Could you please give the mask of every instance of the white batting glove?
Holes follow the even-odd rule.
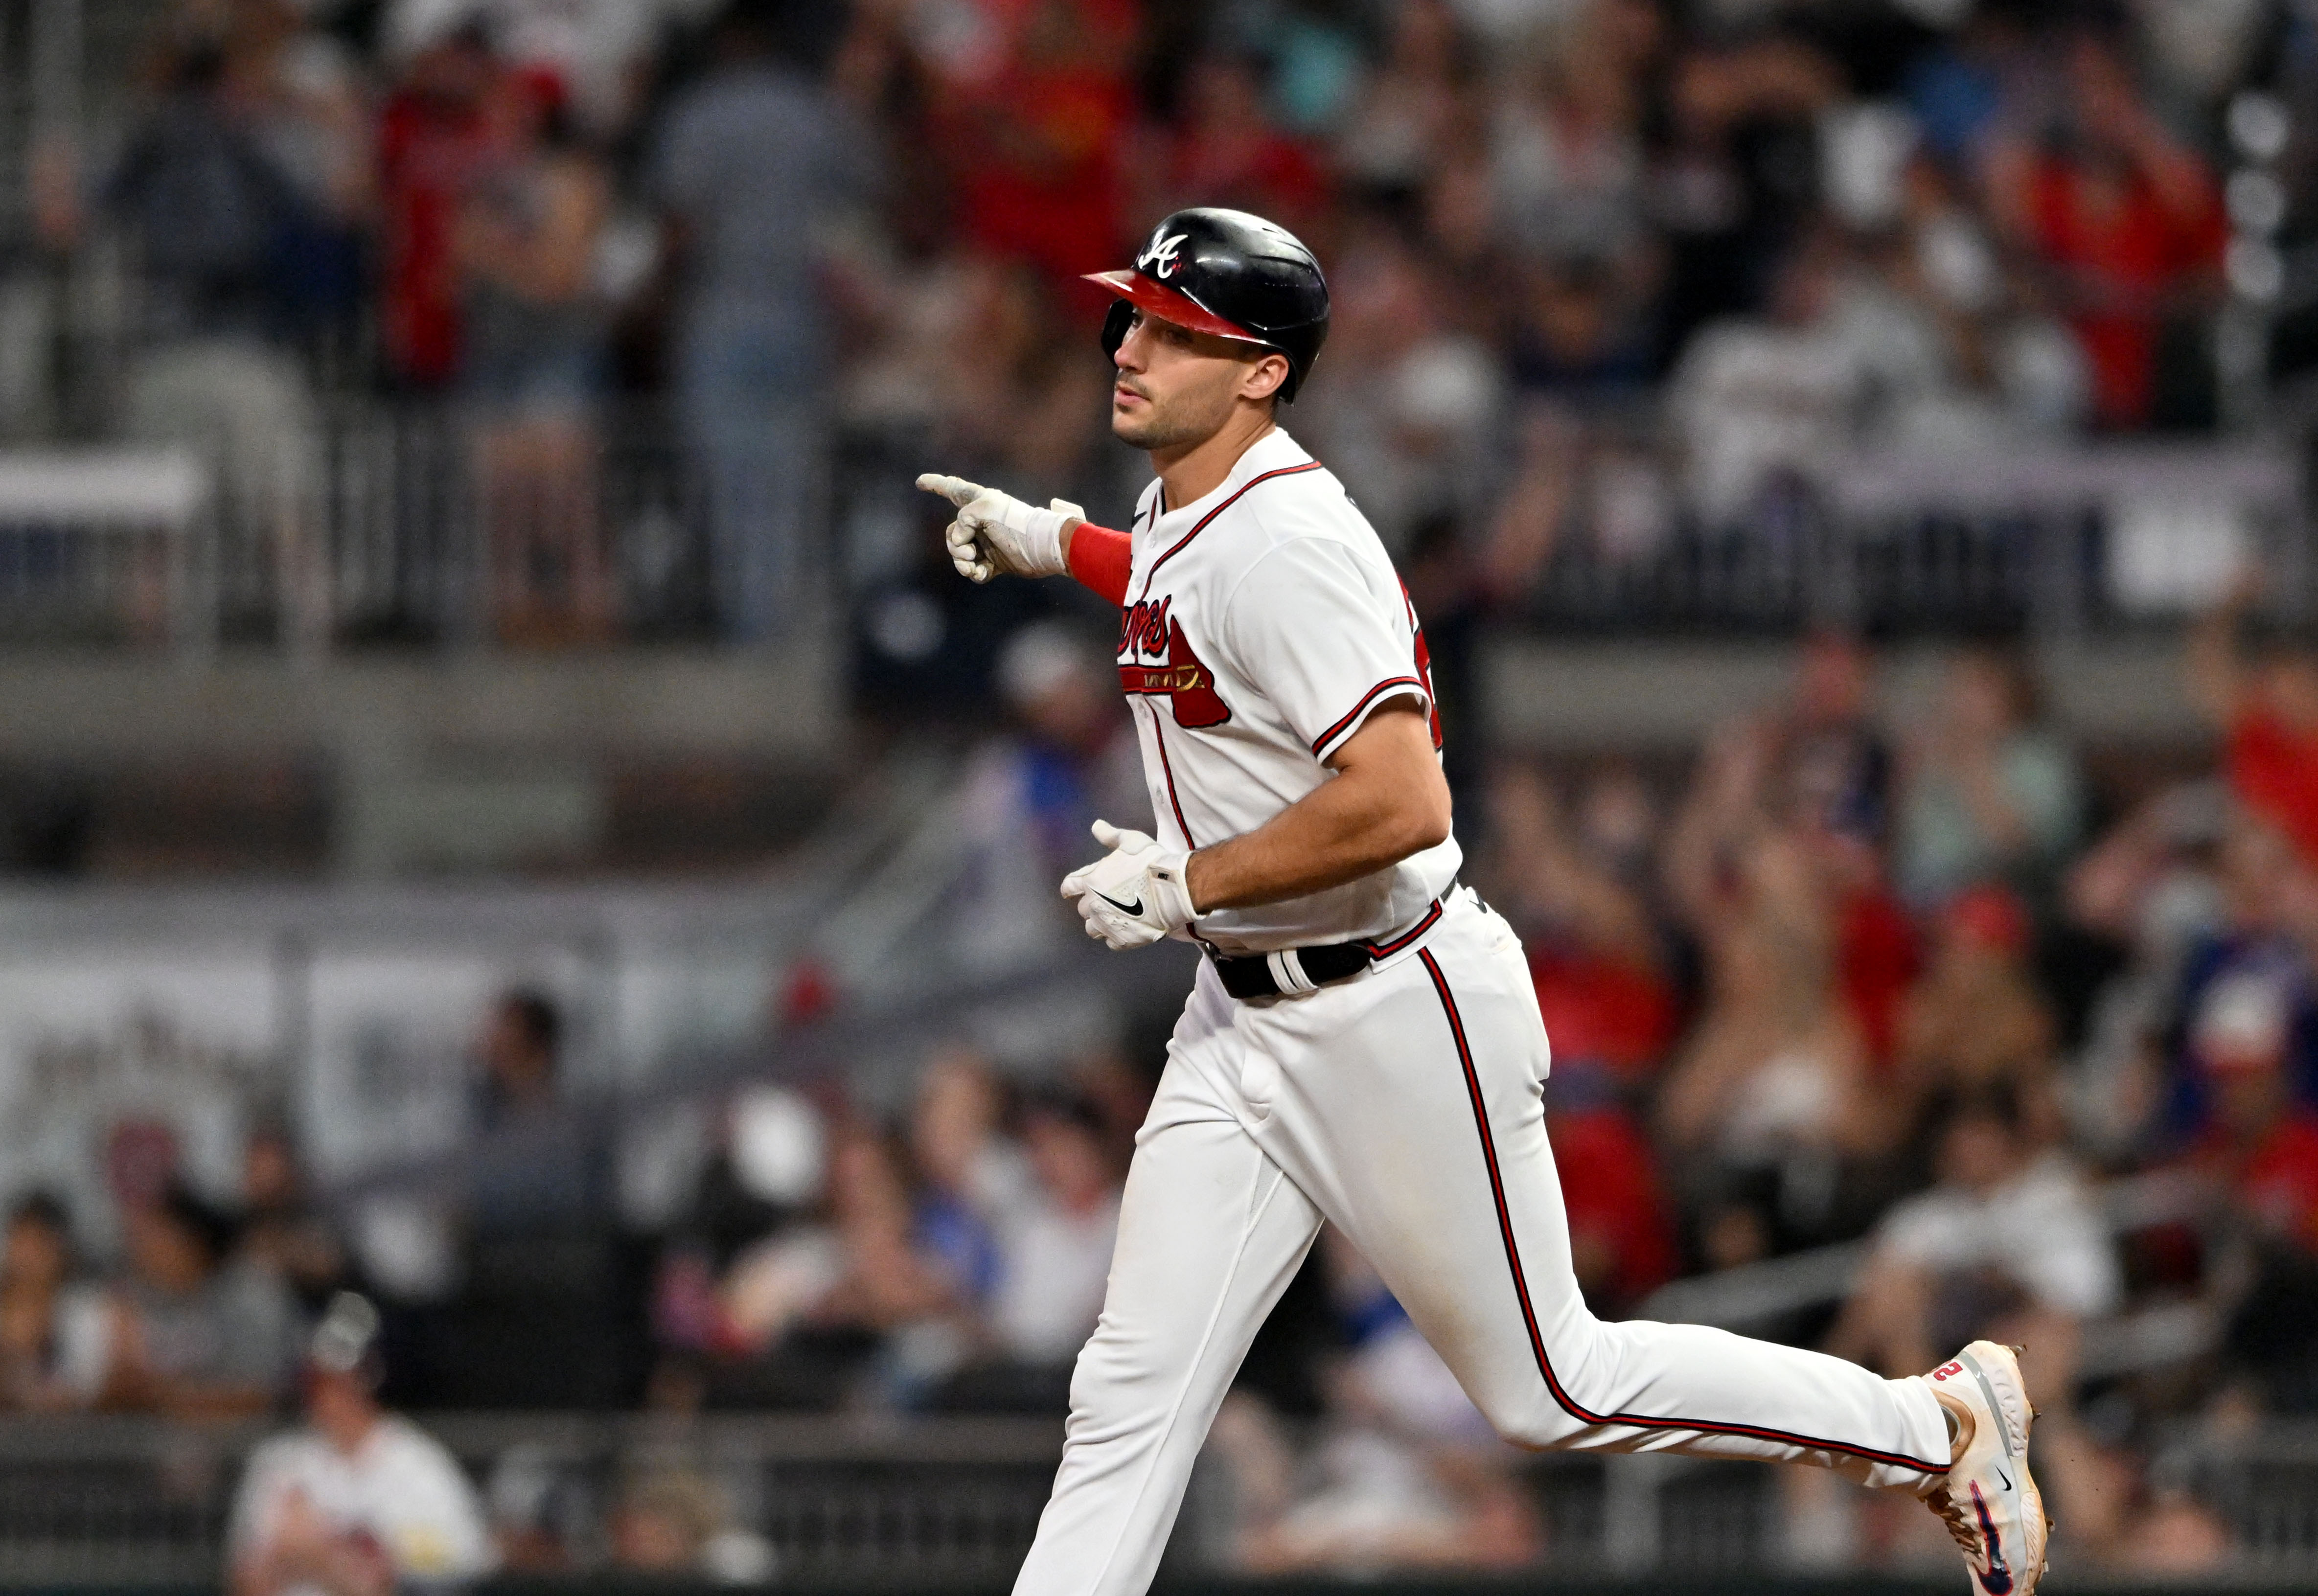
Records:
[[[1151,836],[1134,829],[1119,829],[1099,819],[1091,829],[1097,843],[1111,851],[1102,859],[1071,873],[1061,883],[1062,896],[1075,901],[1089,937],[1103,941],[1115,951],[1149,946],[1189,925],[1196,916],[1187,881],[1188,853],[1164,848]]]
[[[997,574],[1040,578],[1067,573],[1067,532],[1071,522],[1084,519],[1082,508],[1057,498],[1043,510],[1002,492],[957,478],[927,472],[916,479],[916,487],[948,498],[959,512],[944,534],[948,549],[957,572],[980,584]]]

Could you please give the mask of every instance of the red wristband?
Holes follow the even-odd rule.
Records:
[[[1124,605],[1131,576],[1132,549],[1131,534],[1082,521],[1072,532],[1065,560],[1071,575],[1081,584],[1116,605]]]

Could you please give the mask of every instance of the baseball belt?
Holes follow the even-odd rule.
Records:
[[[1442,914],[1442,900],[1437,897],[1412,926],[1386,941],[1360,940],[1281,950],[1267,954],[1226,956],[1209,949],[1208,954],[1227,994],[1238,1000],[1306,993],[1350,978],[1408,945],[1432,927]],[[1445,898],[1457,889],[1454,880],[1442,897]]]

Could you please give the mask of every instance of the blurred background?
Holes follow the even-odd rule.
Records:
[[[1123,1168],[1191,969],[1188,950],[1093,951],[1054,892],[1096,816],[1148,824],[1103,606],[1074,587],[957,581],[917,471],[956,472],[1122,525],[1147,468],[1108,438],[1092,270],[1124,265],[1155,216],[1190,202],[1255,209],[1315,245],[1334,290],[1334,334],[1286,426],[1341,476],[1398,559],[1431,639],[1468,876],[1523,929],[1557,1058],[1545,1094],[1583,1283],[1597,1313],[1704,1321],[1915,1373],[1974,1334],[2025,1343],[2070,1583],[2318,1580],[2318,655],[2307,479],[2318,421],[2318,7],[2294,0],[4,0],[0,49],[0,1584],[376,1595],[401,1582],[507,1574],[989,1588],[1011,1576],[1058,1455],[1068,1362],[1098,1311]],[[1930,1515],[1799,1470],[1517,1454],[1497,1444],[1357,1255],[1329,1236],[1287,1295],[1214,1431],[1169,1556],[1177,1581],[1280,1575],[1954,1583],[1954,1554]]]

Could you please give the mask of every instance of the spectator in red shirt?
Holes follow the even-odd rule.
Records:
[[[1110,265],[1124,238],[1119,151],[1135,111],[1130,60],[1142,20],[1137,0],[966,0],[948,9],[941,48],[922,52],[932,83],[930,135],[949,157],[955,176],[955,216],[965,240],[1004,259],[1028,259],[1099,314],[1101,294],[1089,294],[1076,277]]]
[[[2125,61],[2107,40],[2089,33],[2077,38],[2068,54],[2062,112],[2036,139],[1999,139],[1990,151],[1990,198],[1999,220],[2058,273],[2061,299],[2092,369],[2096,416],[2108,427],[2131,428],[2148,425],[2157,398],[2157,346],[2163,321],[2198,302],[2219,264],[2228,231],[2215,181],[2198,156],[2174,138],[2147,107]]]
[[[1501,773],[1491,794],[1505,901],[1523,928],[1534,987],[1559,1069],[1565,1076],[1574,1067],[1604,1070],[1625,1083],[1646,1081],[1657,1071],[1674,1041],[1678,1017],[1675,993],[1666,974],[1659,933],[1643,897],[1586,846],[1578,828],[1566,822],[1554,786],[1533,768],[1513,767]],[[1615,785],[1614,772],[1602,785]]]
[[[1621,1317],[1676,1273],[1676,1259],[1673,1231],[1650,1146],[1631,1113],[1612,1100],[1586,1102],[1583,1089],[1575,1092],[1551,1091],[1546,1117],[1568,1216],[1574,1269],[1589,1305],[1597,1314]]]
[[[382,112],[380,144],[383,284],[380,330],[389,365],[399,381],[418,389],[439,389],[459,374],[463,344],[461,274],[456,252],[457,233],[470,184],[490,151],[485,105],[499,70],[481,27],[466,27],[413,54]]]
[[[1330,198],[1326,176],[1302,144],[1276,129],[1266,116],[1262,82],[1253,66],[1242,58],[1218,53],[1201,57],[1190,66],[1182,89],[1183,117],[1164,146],[1157,175],[1159,192],[1139,208],[1142,214],[1161,215],[1185,205],[1219,205],[1245,210],[1275,220],[1301,237],[1311,238]]]
[[[2275,634],[2250,657],[2241,651],[2238,632],[2253,588],[2249,579],[2203,620],[2191,638],[2188,665],[2190,691],[2199,708],[2225,735],[2225,772],[2233,794],[2246,809],[2288,836],[2305,861],[2318,865],[2318,657],[2306,640],[2287,633]]]
[[[1870,1060],[1880,1070],[1891,1063],[1897,1043],[1903,1004],[1923,963],[1915,928],[1882,875],[1881,856],[1849,838],[1820,838],[1819,865],[1830,880],[1834,908],[1837,980],[1867,1047]]]

